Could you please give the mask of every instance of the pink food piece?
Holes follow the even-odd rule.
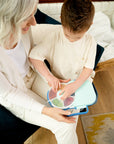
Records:
[[[57,93],[55,92],[51,89],[49,92],[49,99],[51,99],[55,98]]]
[[[72,97],[69,97],[65,99],[64,102],[64,106],[67,106],[71,104],[74,100]]]

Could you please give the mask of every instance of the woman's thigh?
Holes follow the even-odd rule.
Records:
[[[14,144],[21,144],[30,136],[40,127],[33,125],[29,124],[21,120],[15,116],[9,111],[7,109],[0,105],[0,141],[1,141],[5,144],[9,143]]]
[[[58,143],[59,144],[64,144],[62,143],[69,144],[70,142],[73,144],[78,144],[77,139],[76,129],[78,118],[78,116],[76,116],[76,122],[71,124],[71,123],[60,122],[46,115],[38,113],[34,111],[34,112],[31,113],[31,117],[34,117],[34,119],[30,119],[30,118],[27,113],[26,118],[27,121],[36,124],[34,125],[38,125],[47,129],[48,129],[55,134],[56,139]],[[71,142],[72,140],[74,142]]]
[[[48,84],[44,78],[38,73],[37,72],[36,77],[32,85],[32,88],[31,88],[33,92],[34,92],[47,101],[47,93],[50,88]]]

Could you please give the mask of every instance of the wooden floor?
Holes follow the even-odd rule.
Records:
[[[88,115],[95,114],[111,112],[114,112],[114,67],[111,67],[105,71],[101,71],[97,73],[94,79],[94,84],[98,92],[98,102],[94,105],[90,107],[89,106],[89,111]],[[32,135],[34,136],[31,136],[26,144],[56,144],[56,141],[54,135],[49,131],[43,128],[40,128],[37,132]],[[76,129],[78,135],[79,143],[80,144],[86,144],[86,140],[84,134],[82,125],[80,117],[78,123],[77,127],[77,131]]]
[[[89,106],[89,111],[88,115],[95,114],[105,113],[110,112],[114,112],[114,67],[110,67],[107,71],[101,71],[97,73],[94,79],[94,84],[98,92],[98,100],[96,104],[90,107]],[[79,119],[78,125],[77,127],[77,131],[79,142],[79,144],[86,144],[86,141],[84,136],[83,129],[81,124],[81,120]]]

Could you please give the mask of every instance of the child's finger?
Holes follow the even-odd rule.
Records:
[[[57,92],[57,87],[53,85],[52,88],[53,91],[56,92]]]
[[[56,91],[56,89],[52,87],[52,89],[55,93]]]
[[[62,83],[66,83],[70,81],[72,79],[64,80],[60,79],[61,84]]]
[[[64,92],[64,90],[61,90],[59,94],[60,95],[62,95]]]
[[[56,83],[54,86],[56,93],[59,87],[59,83]]]
[[[65,100],[68,96],[65,92],[61,97],[60,99],[63,100]]]
[[[64,96],[63,96],[59,99],[64,100],[68,97]]]
[[[59,86],[58,89],[62,88],[61,87],[61,83],[59,81],[59,85],[58,83]]]
[[[51,85],[48,81],[48,84],[51,88]]]

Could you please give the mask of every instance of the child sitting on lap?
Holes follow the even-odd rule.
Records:
[[[95,10],[91,0],[65,0],[65,1],[62,7],[61,14],[61,21],[62,25],[46,25],[42,24],[32,28],[32,31],[36,32],[37,38],[36,36],[37,41],[36,45],[31,51],[30,56],[30,60],[38,72],[47,80],[49,85],[51,86],[54,91],[57,91],[61,86],[61,82],[68,82],[70,78],[71,80],[75,79],[75,81],[74,82],[69,84],[63,88],[60,94],[64,93],[62,94],[64,95],[60,98],[63,99],[63,100],[69,96],[73,93],[88,79],[92,82],[92,76],[94,76],[94,74],[93,70],[95,61],[96,51],[96,43],[93,37],[89,34],[87,32],[91,25],[92,24]],[[50,63],[51,69],[51,73],[48,69],[44,62],[45,58]],[[62,81],[61,79],[66,79],[66,81]],[[43,91],[45,90],[40,89]]]

